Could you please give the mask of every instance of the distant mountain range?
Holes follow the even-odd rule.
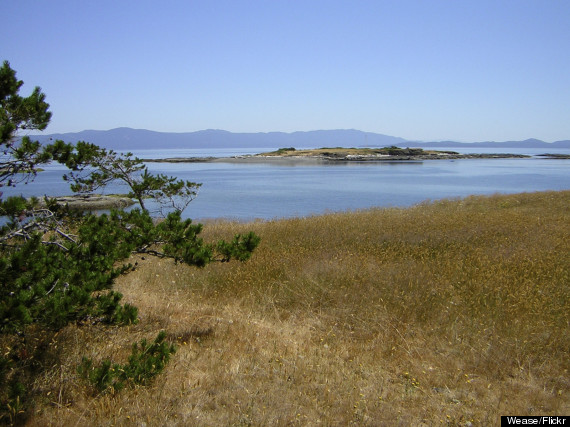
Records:
[[[36,135],[32,137],[43,143],[59,139],[69,142],[85,141],[93,143],[105,148],[116,150],[167,149],[242,148],[270,148],[293,147],[298,148],[343,147],[384,147],[393,145],[403,147],[433,147],[450,148],[454,147],[525,148],[570,148],[570,140],[559,141],[550,143],[535,139],[528,139],[523,141],[485,142],[464,143],[451,141],[409,141],[402,138],[380,134],[355,130],[323,130],[300,132],[236,133],[220,130],[206,130],[183,133],[160,132],[122,127],[106,131],[88,130],[75,133]]]

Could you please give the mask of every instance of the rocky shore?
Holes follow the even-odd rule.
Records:
[[[544,153],[546,154],[542,154],[538,155],[538,157],[550,159],[570,159],[570,154],[550,153]]]
[[[185,163],[210,162],[221,159],[216,157],[189,157],[187,158],[175,158],[153,159],[141,159],[146,163]]]
[[[59,205],[67,205],[70,209],[81,210],[102,210],[116,208],[124,208],[133,205],[135,202],[130,198],[120,195],[110,195],[91,194],[87,195],[77,195],[54,197]],[[39,204],[45,204],[42,199]]]

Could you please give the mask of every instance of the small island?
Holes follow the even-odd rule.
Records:
[[[241,155],[230,157],[200,157],[152,159],[143,159],[144,162],[179,163],[210,162],[221,162],[246,163],[307,161],[328,162],[372,162],[395,161],[412,161],[450,159],[485,159],[528,158],[532,156],[519,154],[502,153],[480,154],[461,154],[455,151],[425,150],[421,148],[403,148],[393,146],[381,148],[343,148],[343,147],[308,149],[299,150],[293,147],[279,149],[275,151],[249,155]]]
[[[282,148],[276,151],[255,155],[258,157],[302,157],[316,158],[329,161],[358,161],[415,160],[452,159],[485,158],[526,158],[531,156],[504,153],[490,154],[461,154],[455,151],[425,150],[421,148],[403,148],[393,146],[381,148],[344,148],[340,147],[332,148],[324,148],[304,150],[297,150],[294,148]]]

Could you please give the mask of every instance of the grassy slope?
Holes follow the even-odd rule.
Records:
[[[37,380],[38,412],[31,420],[32,425],[107,425],[116,423],[158,425],[283,425],[287,424],[360,425],[417,425],[421,424],[496,425],[501,414],[568,414],[570,410],[570,330],[569,326],[570,264],[570,191],[486,197],[428,203],[409,209],[383,209],[268,222],[242,224],[213,222],[205,227],[205,237],[215,239],[238,231],[255,230],[263,242],[249,263],[219,264],[200,270],[174,265],[166,260],[139,260],[139,270],[120,279],[118,286],[127,301],[139,306],[141,323],[128,328],[69,327],[56,337],[51,347],[65,354],[50,374]],[[159,329],[167,329],[180,348],[165,371],[150,387],[123,390],[120,394],[93,397],[74,371],[82,355],[98,359],[109,356],[120,362],[129,355],[131,343],[144,337],[153,338]]]

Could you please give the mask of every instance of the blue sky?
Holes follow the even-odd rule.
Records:
[[[25,83],[22,93],[26,95],[38,84],[44,90],[54,116],[47,133],[126,127],[175,132],[220,129],[236,132],[301,131],[321,129],[357,129],[417,140],[498,141],[537,138],[550,142],[570,138],[570,0],[377,0],[373,1],[253,0],[153,1],[1,0],[0,14],[3,18],[0,59],[7,59]]]

